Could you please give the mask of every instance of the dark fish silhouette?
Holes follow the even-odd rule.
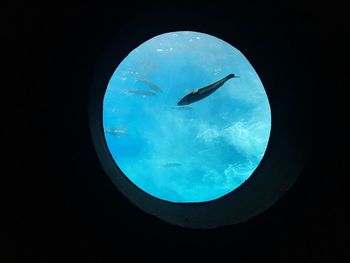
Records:
[[[187,105],[202,99],[208,96],[220,87],[228,80],[232,78],[239,77],[234,75],[236,74],[229,74],[224,78],[203,88],[197,89],[188,94],[180,100],[177,104],[178,105]]]
[[[150,96],[154,96],[157,94],[153,92],[148,90],[136,89],[127,89],[123,91],[126,93],[135,94]]]
[[[119,136],[117,137],[127,135],[127,133],[126,128],[122,127],[120,128],[107,128],[106,127],[105,132],[110,134],[114,136]]]
[[[152,89],[158,92],[162,92],[162,89],[156,84],[150,81],[143,79],[138,79],[137,82],[140,82],[146,85]]]

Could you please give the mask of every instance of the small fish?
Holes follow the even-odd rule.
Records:
[[[107,128],[106,127],[105,132],[110,134],[114,136],[119,136],[117,137],[127,135],[127,133],[126,128]]]
[[[177,167],[181,166],[181,164],[176,162],[169,162],[162,165],[162,166],[166,168]]]
[[[150,96],[156,96],[156,93],[148,90],[138,89],[127,89],[123,91],[127,94],[136,94]]]
[[[143,79],[139,79],[136,81],[142,83],[146,85],[152,89],[158,92],[163,92],[161,88],[156,84],[150,81]]]

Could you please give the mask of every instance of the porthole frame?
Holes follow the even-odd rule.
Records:
[[[304,97],[298,97],[305,83],[310,85],[303,74],[304,83],[297,88],[288,90],[291,96],[285,96],[286,89],[279,89],[279,85],[292,75],[288,73],[275,80],[273,76],[281,65],[268,59],[267,55],[275,53],[274,58],[278,57],[285,48],[286,50],[284,60],[283,68],[290,69],[296,67],[300,62],[293,53],[287,53],[291,49],[285,41],[286,46],[266,45],[266,41],[260,39],[261,43],[268,52],[255,54],[253,49],[245,52],[244,43],[237,48],[251,61],[263,83],[270,103],[272,122],[269,142],[264,156],[259,165],[247,181],[230,193],[218,199],[206,202],[196,203],[175,203],[159,199],[148,194],[132,183],[122,172],[114,161],[108,149],[105,139],[102,122],[103,98],[108,82],[114,71],[119,64],[131,50],[154,36],[164,33],[183,30],[183,28],[173,28],[166,32],[149,28],[141,27],[143,34],[138,35],[137,32],[130,38],[121,43],[120,38],[121,31],[111,38],[96,64],[96,69],[90,90],[88,107],[92,141],[99,159],[106,173],[119,191],[132,203],[147,213],[169,223],[188,228],[214,228],[243,222],[261,213],[273,205],[292,185],[297,179],[309,157],[312,143],[311,133],[312,127],[303,114],[303,110],[309,111]],[[213,32],[204,32],[194,28],[185,28],[189,31],[197,31],[212,35],[222,39],[232,45],[236,47],[241,35],[233,39],[229,32],[220,35]],[[296,87],[296,82],[291,79],[287,87]],[[262,66],[266,66],[269,70],[262,70]]]

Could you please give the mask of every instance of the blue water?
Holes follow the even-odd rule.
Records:
[[[210,35],[196,32],[181,31],[159,35],[147,41],[132,51],[119,65],[110,79],[104,98],[103,109],[103,123],[107,144],[113,158],[122,171],[136,186],[155,197],[173,202],[200,202],[214,200],[234,190],[248,179],[259,164],[266,150],[271,128],[271,113],[269,103],[263,85],[253,67],[241,52],[226,42]],[[194,89],[203,87],[221,79],[231,73],[241,76],[229,80],[215,92],[198,102],[182,107],[176,106],[179,100]]]

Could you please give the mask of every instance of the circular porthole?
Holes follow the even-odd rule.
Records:
[[[159,35],[145,42],[133,50],[119,65],[110,79],[103,99],[103,125],[107,146],[114,161],[126,177],[140,189],[155,197],[166,201],[185,203],[212,201],[233,191],[251,176],[262,159],[266,149],[271,129],[271,111],[264,87],[253,67],[241,52],[226,42],[210,35],[196,32],[178,31]],[[123,176],[117,173],[113,176]]]
[[[267,52],[254,56],[252,65],[242,52],[232,45],[234,41],[229,38],[227,42],[211,35],[192,31],[175,31],[157,35],[150,32],[148,38],[142,40],[135,37],[122,45],[119,40],[112,43],[96,68],[96,75],[91,89],[89,109],[92,138],[99,160],[110,179],[129,201],[144,211],[169,223],[191,228],[212,228],[242,222],[266,210],[282,196],[296,180],[307,158],[310,147],[308,139],[310,129],[305,114],[298,109],[307,108],[307,102],[295,95],[302,87],[286,75],[275,76],[281,66],[290,67],[290,62],[275,64]],[[279,51],[274,47],[270,47],[261,42],[260,49]],[[259,61],[260,69],[256,72],[253,65]],[[262,82],[257,75],[262,71]],[[261,65],[266,65],[267,69],[261,70]],[[288,87],[288,97],[285,91]]]

